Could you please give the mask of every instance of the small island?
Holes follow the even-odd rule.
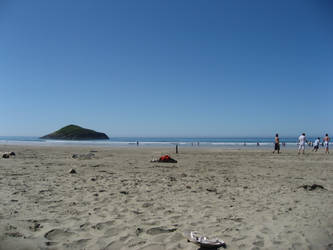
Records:
[[[97,132],[93,130],[80,127],[81,126],[73,125],[68,125],[50,134],[40,137],[40,139],[45,139],[66,140],[108,140],[109,138],[105,133]]]

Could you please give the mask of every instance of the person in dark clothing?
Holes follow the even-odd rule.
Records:
[[[279,155],[280,150],[280,145],[279,136],[277,133],[275,136],[274,150],[273,153],[274,154],[276,150]]]

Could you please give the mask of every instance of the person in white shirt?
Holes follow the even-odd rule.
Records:
[[[324,141],[325,153],[327,153],[328,155],[329,151],[329,145],[330,139],[327,133],[326,134],[323,140]]]
[[[307,142],[306,138],[305,133],[302,133],[301,137],[300,135],[298,139],[299,141],[298,146],[299,144],[298,153],[299,155],[302,150],[302,154],[304,154],[305,147],[305,143]]]
[[[319,148],[320,142],[320,138],[318,137],[315,141],[313,145],[314,147],[312,151],[313,151],[317,152]]]

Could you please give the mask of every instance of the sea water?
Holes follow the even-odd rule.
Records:
[[[238,138],[200,137],[126,137],[111,137],[110,140],[99,140],[79,141],[57,140],[51,140],[41,139],[37,137],[15,136],[0,136],[0,145],[26,145],[47,146],[86,145],[125,147],[134,147],[138,146],[153,147],[158,147],[173,146],[177,145],[187,147],[212,147],[235,148],[241,148],[248,147],[253,148],[262,147],[269,148],[274,146],[274,137],[242,137]],[[285,143],[285,147],[297,147],[297,138],[293,137],[288,137],[284,138],[280,138],[281,148],[283,148],[281,143]],[[313,142],[316,138],[308,138],[308,140]]]

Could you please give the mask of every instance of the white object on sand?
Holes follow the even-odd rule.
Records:
[[[204,236],[200,236],[200,234],[199,233],[195,231],[191,231],[188,238],[188,241],[196,244],[204,248],[213,248],[226,247],[225,241],[214,238],[215,239],[208,239],[208,238]]]

